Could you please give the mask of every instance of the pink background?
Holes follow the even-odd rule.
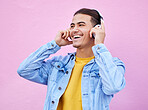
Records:
[[[28,55],[37,49],[44,44],[54,39],[54,38],[59,30],[67,29],[71,21],[73,13],[79,9],[83,7],[94,8],[98,10],[103,14],[105,22],[106,30],[106,39],[105,44],[108,48],[114,57],[118,57],[123,60],[126,66],[126,87],[122,91],[115,95],[110,105],[110,110],[148,110],[148,106],[147,102],[148,98],[148,84],[146,84],[148,75],[148,44],[147,46],[148,38],[148,10],[147,6],[148,2],[147,0],[80,0],[23,0],[0,0],[0,110],[41,110],[43,109],[46,93],[46,86],[30,82],[20,77],[16,72],[19,65]],[[56,55],[60,54],[64,55],[68,52],[72,52],[76,50],[70,46],[68,47],[63,47]]]

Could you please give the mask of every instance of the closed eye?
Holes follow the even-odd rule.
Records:
[[[86,23],[82,21],[77,23],[79,26],[85,26]]]
[[[73,23],[71,23],[70,26],[70,28],[74,28],[75,24]]]
[[[79,24],[79,26],[84,26],[84,24]]]
[[[73,25],[69,26],[72,28],[75,26]]]

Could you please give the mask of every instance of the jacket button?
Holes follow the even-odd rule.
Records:
[[[57,67],[60,68],[59,64]]]
[[[58,90],[61,90],[63,88],[59,87]]]
[[[52,105],[53,104],[56,102],[52,101]]]
[[[54,47],[53,43],[51,46]]]
[[[68,74],[68,71],[66,71],[66,74]]]

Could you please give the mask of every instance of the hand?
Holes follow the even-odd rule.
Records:
[[[104,43],[105,37],[105,30],[104,23],[101,19],[101,26],[102,27],[96,26],[95,27],[91,29],[90,34],[91,39],[92,37],[92,33],[95,37],[95,45],[99,44]]]
[[[63,46],[69,45],[73,43],[73,42],[68,40],[68,37],[70,37],[70,32],[68,28],[67,30],[61,31],[60,30],[56,36],[55,40],[56,44],[60,46],[60,47]]]

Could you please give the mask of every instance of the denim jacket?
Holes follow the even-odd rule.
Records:
[[[125,71],[125,67],[122,61],[117,58],[111,56],[110,52],[108,50],[105,46],[104,44],[99,44],[92,47],[92,48],[95,58],[85,65],[83,69],[81,83],[82,105],[83,110],[109,110],[109,104],[114,94],[118,92],[124,88],[125,86],[125,80],[124,75]],[[32,81],[46,85],[47,85],[47,93],[44,108],[44,110],[56,110],[60,98],[64,92],[68,84],[70,78],[71,72],[74,66],[75,62],[75,54],[77,53],[69,53],[68,55],[64,56],[56,56],[46,61],[44,60],[47,58],[52,54],[56,53],[60,48],[55,42],[54,40],[39,48],[38,50],[33,53],[21,63],[17,71],[20,76],[31,81]]]

